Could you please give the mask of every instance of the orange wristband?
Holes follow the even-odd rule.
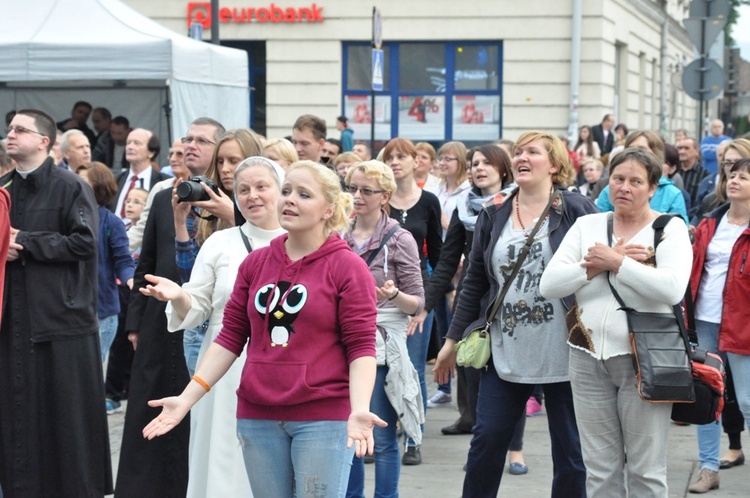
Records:
[[[193,375],[192,379],[194,380],[205,389],[206,392],[210,392],[211,388],[202,378],[196,375]]]

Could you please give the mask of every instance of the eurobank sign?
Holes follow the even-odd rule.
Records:
[[[249,23],[253,22],[264,23],[315,23],[324,21],[322,13],[323,8],[314,3],[307,7],[281,7],[272,3],[268,6],[262,7],[231,8],[225,7],[220,8],[218,13],[219,23]],[[187,24],[198,23],[202,25],[204,29],[210,29],[212,21],[210,2],[190,2],[187,6]]]

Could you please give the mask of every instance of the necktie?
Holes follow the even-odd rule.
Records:
[[[135,185],[138,180],[138,176],[134,175],[131,179],[130,183],[124,197],[120,213],[120,218],[125,218],[125,201],[127,197],[133,188],[135,188]]]

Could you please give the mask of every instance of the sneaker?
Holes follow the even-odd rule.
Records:
[[[705,493],[711,490],[719,488],[719,474],[717,471],[713,471],[707,468],[702,468],[698,476],[697,480],[688,487],[688,491],[691,493],[700,494]]]
[[[526,406],[526,413],[527,417],[532,417],[538,415],[543,414],[543,407],[533,396],[528,399]]]
[[[446,393],[442,391],[437,391],[427,402],[427,408],[434,408],[442,406],[448,406],[446,405],[452,402],[452,398],[451,394]]]
[[[513,462],[509,464],[509,473],[512,475],[523,475],[527,474],[529,470],[528,466],[522,463],[518,462]]]
[[[408,446],[402,458],[402,465],[419,465],[422,463],[422,459],[421,455],[420,448],[413,446]]]
[[[109,415],[120,412],[122,410],[121,403],[122,402],[114,400],[108,399],[106,399],[106,413]]]

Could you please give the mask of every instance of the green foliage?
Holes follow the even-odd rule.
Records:
[[[725,42],[725,47],[731,47],[735,46],[735,42],[732,36],[732,30],[737,21],[739,15],[738,10],[739,7],[745,5],[745,6],[750,5],[750,0],[730,0],[730,11],[728,17],[727,23],[724,30]]]

